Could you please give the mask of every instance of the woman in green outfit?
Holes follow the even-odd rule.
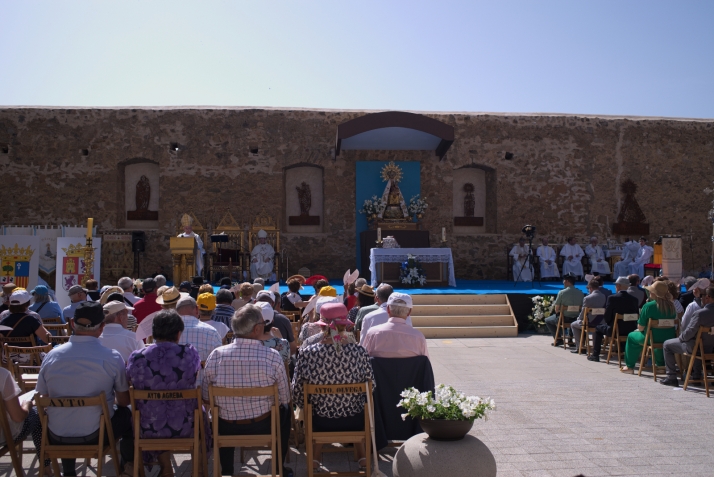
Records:
[[[658,281],[645,288],[649,291],[650,299],[641,309],[638,321],[638,330],[628,334],[625,350],[625,367],[621,368],[622,373],[634,374],[634,366],[639,360],[644,345],[646,328],[650,319],[676,319],[676,312],[666,282]],[[676,338],[675,327],[664,329],[652,329],[652,338],[655,343],[662,343],[668,339]],[[664,366],[663,354],[661,349],[655,349],[654,356],[656,365]]]

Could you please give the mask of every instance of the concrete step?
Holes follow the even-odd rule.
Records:
[[[470,304],[477,305],[500,304],[507,304],[506,295],[477,295],[473,294],[461,295],[454,294],[438,295],[423,295],[412,295],[412,300],[414,305],[465,305]]]
[[[463,316],[411,316],[413,327],[462,327],[501,326],[513,326],[513,317],[510,315],[467,315]]]
[[[518,333],[518,328],[515,324],[514,326],[488,326],[466,327],[419,327],[415,328],[423,333],[426,338],[470,338],[493,337],[515,337]]]
[[[411,316],[441,316],[454,315],[458,316],[471,315],[511,315],[511,310],[509,304],[492,304],[478,305],[469,304],[465,305],[414,305]]]

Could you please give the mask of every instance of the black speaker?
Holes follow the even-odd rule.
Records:
[[[145,231],[133,231],[132,234],[132,252],[136,253],[137,252],[145,252]]]

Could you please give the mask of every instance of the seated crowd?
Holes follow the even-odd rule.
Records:
[[[597,275],[587,283],[587,296],[575,287],[576,278],[572,275],[563,276],[564,289],[559,292],[554,302],[554,314],[544,320],[553,337],[553,346],[565,346],[565,339],[572,352],[581,354],[585,349],[588,361],[600,362],[604,342],[607,346],[608,362],[613,353],[619,363],[622,359],[625,365],[620,368],[621,373],[631,374],[648,366],[647,357],[651,360],[652,366],[665,368],[666,377],[660,380],[663,385],[679,386],[678,374],[685,378],[689,369],[684,365],[677,366],[677,354],[693,359],[689,381],[705,382],[701,359],[694,359],[696,338],[700,335],[704,354],[714,352],[714,335],[710,333],[700,333],[700,327],[714,328],[714,287],[707,278],[686,277],[683,281],[687,292],[681,293],[681,286],[665,277],[645,277],[641,286],[640,277],[635,274],[616,278],[614,294],[603,287],[603,279]],[[652,354],[642,354],[653,344]],[[618,335],[624,343],[624,349],[620,347]],[[592,337],[592,347],[588,343]]]
[[[122,476],[134,476],[134,459],[147,466],[159,465],[160,477],[172,476],[171,449],[134,454],[133,413],[140,412],[140,438],[188,438],[194,436],[196,400],[136,401],[134,411],[129,406],[131,389],[155,391],[201,388],[205,445],[209,453],[212,448],[211,419],[217,419],[218,435],[270,434],[272,397],[217,396],[218,416],[208,414],[210,388],[256,388],[277,385],[279,400],[279,423],[282,453],[278,463],[282,475],[291,476],[293,471],[284,465],[295,407],[304,408],[304,384],[347,384],[368,382],[377,387],[370,358],[404,358],[428,355],[425,337],[411,326],[412,297],[383,284],[374,291],[363,279],[346,288],[344,298],[324,280],[315,283],[315,294],[309,301],[300,295],[304,277],[289,278],[287,294],[263,289],[262,283],[223,284],[215,294],[211,285],[181,283],[178,288],[166,286],[164,277],[148,278],[140,282],[124,276],[115,287],[105,287],[92,294],[82,286],[69,289],[71,304],[62,310],[48,296],[48,288],[40,285],[30,292],[11,284],[3,287],[3,299],[7,309],[0,317],[0,333],[7,338],[27,338],[26,346],[55,344],[41,361],[35,392],[49,398],[106,396],[113,437],[119,442]],[[15,363],[23,357],[3,355],[6,368],[0,368],[0,392],[7,408],[13,442],[20,442],[31,434],[39,457],[42,444],[42,425],[31,400],[21,402]],[[317,432],[365,430],[365,394],[325,395],[311,396],[312,427]],[[64,408],[47,407],[49,445],[98,444],[99,440],[101,407]],[[221,447],[217,452],[222,476],[234,474],[234,448]],[[42,320],[52,318],[67,325],[64,340],[56,343]],[[76,476],[75,459],[61,459],[63,476]],[[359,468],[368,467],[364,445],[355,445]],[[302,319],[292,323],[281,311],[283,304],[299,315],[302,309]],[[313,467],[320,468],[321,447],[315,445]],[[54,475],[48,459],[44,460],[44,475]],[[11,437],[0,435],[0,445]]]

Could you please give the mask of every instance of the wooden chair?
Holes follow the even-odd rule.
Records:
[[[45,329],[51,333],[55,336],[71,336],[71,329],[69,324],[63,324],[44,324]]]
[[[272,457],[271,462],[271,473],[272,477],[282,473],[282,469],[277,470],[277,464],[282,454],[280,435],[278,386],[276,385],[258,388],[225,388],[209,385],[209,405],[211,409],[214,452],[213,473],[214,477],[220,475],[219,462],[219,449],[223,447],[265,447],[270,448]],[[270,425],[271,433],[263,435],[220,435],[218,431],[219,404],[217,398],[261,397],[266,396],[274,398],[271,407]]]
[[[585,341],[586,354],[589,356],[591,352],[591,345],[590,343],[591,337],[597,331],[595,327],[589,326],[590,317],[595,316],[602,316],[605,312],[605,308],[591,308],[585,307],[583,314],[584,314],[579,344],[578,355],[580,355],[583,349],[583,342]]]
[[[650,319],[647,326],[645,336],[644,347],[641,356],[638,373],[640,377],[648,356],[650,356],[652,360],[652,365],[651,369],[653,373],[653,377],[656,382],[657,379],[657,366],[655,361],[654,350],[657,349],[663,349],[663,343],[657,343],[653,342],[652,333],[652,329],[670,329],[675,327],[675,319],[664,319],[656,320]]]
[[[25,477],[25,474],[22,465],[23,442],[16,444],[13,441],[8,419],[8,414],[6,409],[4,400],[0,399],[0,427],[6,440],[6,444],[0,447],[0,457],[10,453],[12,465],[16,476]]]
[[[714,362],[714,353],[705,353],[702,338],[703,333],[714,334],[714,328],[710,327],[700,326],[699,330],[698,330],[693,352],[690,358],[689,364],[683,388],[686,391],[690,381],[692,381],[691,376],[692,371],[695,360],[700,360],[702,363],[702,377],[707,397],[710,397],[710,388],[709,383],[710,379],[707,375],[707,364]]]
[[[554,346],[556,345],[561,329],[563,333],[563,348],[567,350],[566,341],[565,330],[571,328],[571,324],[565,322],[564,317],[564,311],[573,312],[579,312],[581,307],[579,306],[566,306],[561,308],[561,310],[559,314],[559,318],[556,330],[554,341]]]
[[[245,256],[245,270],[250,271],[251,259],[250,255],[254,247],[259,243],[257,235],[262,228],[267,234],[266,243],[270,244],[273,248],[275,252],[273,263],[273,271],[278,279],[280,279],[280,264],[281,262],[280,257],[282,250],[280,246],[280,230],[275,220],[263,209],[262,209],[251,226],[248,232],[248,245]]]
[[[285,316],[292,322],[299,322],[301,318],[301,311],[281,311],[281,313]]]
[[[228,331],[230,332],[227,332],[223,339],[222,344],[225,345],[232,343],[234,338],[234,334],[232,331]]]
[[[612,334],[608,341],[608,346],[607,365],[610,361],[612,356],[613,349],[616,348],[618,363],[618,367],[622,367],[622,358],[624,355],[624,344],[627,340],[627,336],[621,336],[619,332],[619,323],[626,321],[638,321],[639,316],[636,312],[631,314],[616,314],[613,326]]]
[[[293,321],[292,323],[291,321],[291,326],[295,340],[297,340],[301,330],[302,324],[298,321]]]
[[[54,346],[56,346],[69,342],[70,336],[51,336],[50,339],[50,343]]]
[[[31,356],[29,364],[18,363],[9,358],[8,363],[12,366],[11,370],[20,388],[24,393],[35,388],[38,379],[38,375],[42,360],[42,353],[47,353],[53,349],[51,344],[42,346],[26,347],[12,346],[6,343],[4,345],[4,355],[10,357],[14,354],[23,354]]]
[[[43,325],[54,324],[64,324],[61,317],[48,317],[46,318],[42,318],[42,321]]]
[[[152,391],[148,390],[135,390],[132,385],[130,389],[131,406],[133,410],[134,426],[134,461],[133,476],[145,476],[145,472],[141,451],[184,451],[191,454],[193,461],[193,470],[192,475],[199,476],[199,465],[203,465],[202,471],[204,476],[208,475],[207,461],[205,441],[205,433],[201,402],[202,398],[200,386],[193,389]],[[183,438],[140,438],[141,424],[140,412],[136,405],[136,400],[151,401],[166,401],[187,400],[195,399],[197,404],[194,413],[194,428],[193,437]]]
[[[36,394],[35,399],[42,426],[42,438],[41,453],[39,457],[40,465],[39,476],[44,475],[45,459],[50,459],[55,476],[62,476],[57,459],[65,458],[72,459],[82,458],[87,459],[97,458],[97,475],[101,477],[105,454],[111,456],[114,465],[115,475],[120,475],[119,460],[105,393],[103,391],[99,396],[89,397],[75,397],[53,398]],[[47,408],[67,408],[88,407],[98,405],[101,409],[97,444],[79,445],[53,444],[49,443]],[[105,444],[105,436],[109,442]]]
[[[0,353],[3,367],[6,367],[12,374],[13,369],[7,356],[4,352],[4,344],[9,344],[13,346],[25,345],[36,346],[35,335],[31,335],[26,337],[6,337],[0,334],[0,346],[2,350]]]
[[[355,383],[351,384],[319,385],[304,384],[304,409],[306,453],[306,459],[309,477],[334,475],[353,476],[364,475],[371,477],[371,448],[370,417],[366,404],[364,408],[365,423],[362,431],[315,432],[312,428],[312,405],[310,401],[310,395],[341,394],[357,394],[372,393],[371,383]],[[330,444],[332,443],[350,443],[355,444],[364,443],[365,447],[367,467],[365,471],[353,472],[315,472],[312,463],[314,456],[314,444]]]

